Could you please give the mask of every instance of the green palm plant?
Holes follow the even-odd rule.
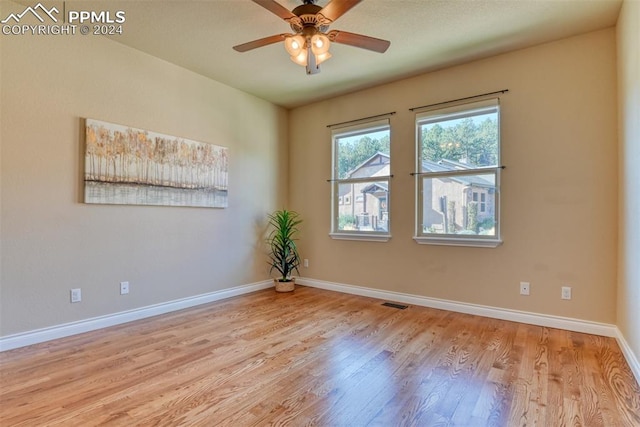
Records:
[[[302,222],[297,212],[286,210],[279,210],[269,215],[269,224],[272,229],[266,241],[270,247],[269,262],[271,266],[270,272],[277,270],[281,276],[278,280],[284,282],[291,280],[291,274],[294,270],[299,273],[298,268],[300,264],[300,257],[298,253],[296,243],[298,230],[298,225]]]

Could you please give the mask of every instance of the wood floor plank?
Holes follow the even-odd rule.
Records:
[[[267,290],[76,336],[0,353],[0,426],[6,426],[281,426],[550,426],[640,426],[640,389],[614,339],[414,306],[402,310],[382,306],[380,300],[299,286],[293,294],[280,294]]]

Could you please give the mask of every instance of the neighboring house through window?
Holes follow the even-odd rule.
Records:
[[[333,196],[332,211],[332,237],[339,239],[389,240],[389,212],[390,154],[390,127],[388,118],[332,130],[333,156],[332,191]],[[343,203],[338,202],[342,199]]]
[[[501,243],[499,221],[500,157],[500,123],[499,104],[497,99],[481,101],[421,112],[416,115],[417,137],[417,171],[416,176],[417,194],[416,234],[414,238],[418,243],[481,246],[495,247]]]

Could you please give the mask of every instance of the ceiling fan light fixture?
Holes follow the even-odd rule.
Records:
[[[331,53],[327,52],[321,54],[315,55],[316,59],[316,64],[319,65],[330,58],[332,57]]]
[[[307,49],[303,49],[296,55],[291,55],[290,58],[293,62],[301,66],[305,66],[307,65],[308,55]]]
[[[285,48],[289,54],[292,58],[299,56],[301,52],[305,52],[306,57],[306,50],[305,46],[306,42],[304,37],[301,35],[296,35],[294,36],[290,36],[285,38]]]
[[[316,56],[322,55],[328,52],[330,48],[330,41],[328,37],[322,33],[318,33],[311,37],[311,48],[313,52]]]

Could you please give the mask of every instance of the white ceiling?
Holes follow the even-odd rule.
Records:
[[[66,2],[96,10],[123,10],[127,13],[122,35],[112,36],[114,40],[282,106],[289,108],[402,78],[485,57],[615,25],[622,0],[364,0],[332,24],[331,28],[373,36],[391,41],[391,47],[383,54],[334,43],[331,48],[333,57],[321,65],[321,73],[307,76],[303,68],[291,62],[281,42],[243,53],[233,51],[232,46],[271,35],[291,32],[286,22],[250,0],[167,1],[157,0],[84,1]],[[289,10],[301,4],[301,0],[277,0]],[[318,0],[318,6],[325,6],[329,0]]]

